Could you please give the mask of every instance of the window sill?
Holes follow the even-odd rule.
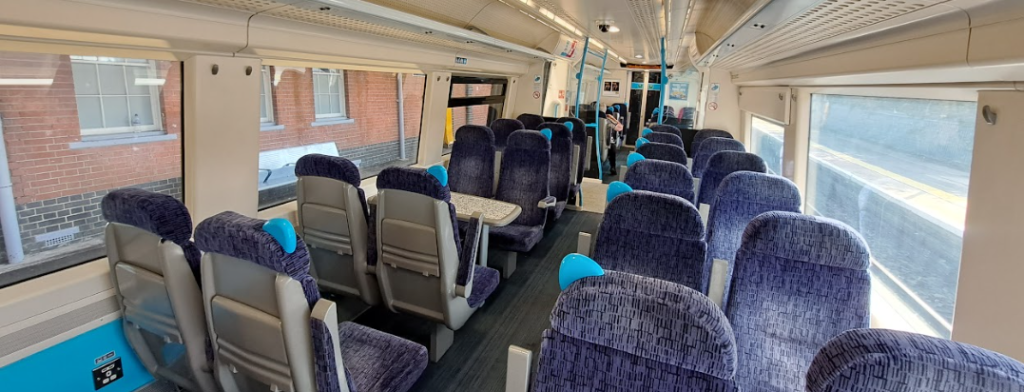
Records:
[[[350,118],[339,117],[337,118],[329,118],[319,119],[310,124],[314,127],[323,126],[344,124],[351,124],[355,122],[355,120]]]
[[[95,140],[91,140],[69,143],[69,149],[79,149],[103,147],[132,144],[139,144],[164,141],[175,140],[178,138],[178,134],[163,134],[161,135],[154,135],[105,139]]]
[[[260,129],[261,132],[274,131],[280,131],[285,130],[285,126],[284,125],[272,124],[261,124]]]

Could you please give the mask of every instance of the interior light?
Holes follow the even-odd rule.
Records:
[[[591,39],[591,44],[599,48],[604,49],[605,47],[604,45],[600,43],[600,41]]]
[[[555,18],[554,16],[554,21],[557,23],[572,32],[575,28],[572,24],[565,20],[561,18],[556,16]]]
[[[634,56],[634,58],[638,59],[642,59],[645,57],[641,54],[638,54]]]
[[[620,30],[617,26],[613,25],[610,25],[608,28],[608,32],[611,33],[616,33],[620,31]]]
[[[165,84],[166,80],[162,78],[136,78],[134,82],[136,86],[162,86]]]
[[[532,7],[533,5],[533,4],[532,0],[519,0],[523,3],[527,5]]]
[[[549,18],[550,19],[554,19],[555,17],[554,13],[551,11],[545,8],[541,7],[540,9],[539,7],[539,13]]]
[[[0,78],[0,85],[7,86],[21,85],[22,86],[36,86],[53,85],[53,79],[14,79]]]

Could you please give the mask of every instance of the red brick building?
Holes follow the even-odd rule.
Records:
[[[36,254],[77,242],[99,247],[104,224],[98,203],[109,190],[125,187],[137,187],[182,197],[181,90],[181,64],[177,62],[43,54],[0,52],[0,113],[12,177],[24,250],[30,259]],[[393,72],[334,71],[345,88],[329,98],[332,104],[344,107],[344,115],[326,120],[317,116],[313,68],[267,68],[274,81],[269,89],[273,122],[259,129],[262,153],[315,144],[334,143],[339,154],[362,163],[362,167],[392,164],[399,158],[397,77]],[[407,75],[403,77],[407,161],[398,163],[410,164],[416,157],[425,82],[423,75]]]

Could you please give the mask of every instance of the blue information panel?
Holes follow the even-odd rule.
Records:
[[[121,319],[113,321],[52,347],[46,349],[0,369],[1,391],[32,391],[87,392],[99,390],[103,392],[129,392],[139,388],[153,381],[152,377],[144,367],[128,344],[123,331]]]

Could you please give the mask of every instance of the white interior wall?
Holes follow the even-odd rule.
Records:
[[[1024,121],[1024,91],[984,91],[979,94],[978,107],[980,113],[987,105],[998,115],[995,125],[988,124],[979,112],[976,127],[964,239],[953,324],[952,338],[1003,353],[1024,362],[1024,340],[1019,336],[1024,327],[1024,305],[1019,299],[1024,297],[1024,287],[1020,283],[1020,277],[1024,275],[1024,265],[1021,261],[1019,242],[1022,236],[1021,223],[1024,219],[1024,208],[1019,197],[1024,191],[1024,177],[1007,174],[1010,169],[1024,167],[1024,133],[1020,132]]]
[[[545,93],[543,113],[544,116],[561,117],[568,115],[568,83],[569,79],[572,75],[572,64],[567,60],[556,60],[550,64],[549,78],[547,84],[547,90]]]
[[[544,108],[542,107],[545,90],[543,81],[545,61],[539,61],[530,65],[526,73],[520,77],[516,89],[517,89],[514,100],[509,100],[512,104],[512,118],[525,113],[540,114]]]
[[[731,132],[736,139],[744,140],[739,103],[739,89],[732,81],[730,71],[711,68],[706,73],[701,89],[701,96],[702,108],[698,115],[698,127],[705,129],[719,129]]]

